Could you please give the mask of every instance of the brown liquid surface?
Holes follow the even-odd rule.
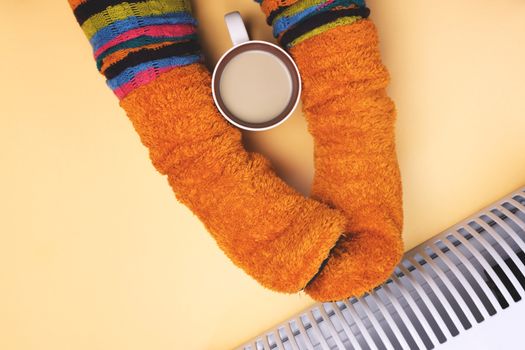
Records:
[[[262,123],[272,120],[285,110],[292,96],[292,79],[286,65],[277,57],[267,52],[260,50],[251,50],[239,54],[230,60],[225,67],[220,78],[220,94],[226,108],[239,119],[251,123]]]

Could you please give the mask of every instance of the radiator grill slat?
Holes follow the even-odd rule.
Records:
[[[278,334],[274,334],[275,338],[275,342],[278,349],[284,349],[284,344],[282,343],[282,339],[285,339],[286,342],[287,338],[288,337],[281,335],[282,328],[280,328],[275,331]]]
[[[418,252],[423,258],[431,269],[437,274],[437,276],[445,286],[446,290],[451,294],[453,298],[459,305],[460,310],[462,310],[467,319],[469,324],[466,328],[467,329],[475,323],[477,323],[476,317],[473,310],[467,305],[467,297],[461,294],[458,288],[458,286],[454,286],[447,275],[429,255],[423,250]],[[436,259],[440,259],[438,256]]]
[[[365,344],[367,349],[378,349],[377,346],[372,339],[372,335],[369,332],[361,319],[357,313],[352,303],[352,301],[344,300],[345,305],[358,329],[359,329],[359,333],[364,339]]]
[[[408,349],[410,348],[408,344],[407,339],[403,336],[402,331],[398,323],[395,322],[390,313],[383,302],[379,297],[376,291],[372,291],[370,294],[375,304],[379,309],[382,316],[386,319],[386,324],[390,325],[394,335],[395,339],[399,342],[402,349]]]
[[[428,245],[432,251],[436,253],[439,258],[443,263],[451,272],[455,276],[459,282],[460,286],[465,289],[466,295],[470,297],[475,306],[477,311],[481,314],[481,318],[476,318],[473,312],[471,313],[476,319],[476,322],[480,322],[489,316],[487,309],[484,307],[483,302],[480,295],[476,293],[473,287],[466,277],[445,253],[433,243]],[[454,284],[457,289],[459,287],[455,284]]]
[[[408,338],[407,341],[412,340],[415,342],[417,348],[425,348],[423,337],[420,332],[415,328],[418,327],[417,322],[413,317],[412,321],[407,309],[401,305],[397,297],[393,293],[390,288],[386,283],[382,289],[382,290],[391,304],[394,310],[392,313],[386,312],[384,313],[389,315],[389,317],[394,317],[390,314],[396,315],[401,321],[396,322],[392,320],[388,320],[391,322],[395,322],[397,326],[398,325],[404,325],[407,331],[407,334],[400,330],[402,333],[406,334],[405,339]],[[429,327],[424,330],[430,331],[430,327]],[[404,338],[401,334],[400,339]],[[378,302],[378,305],[381,305],[381,302]],[[411,346],[406,348],[412,348]],[[404,342],[402,345],[405,346]]]
[[[331,303],[336,319],[338,319],[344,332],[345,336],[348,340],[351,349],[359,349],[360,347],[358,344],[356,337],[355,339],[355,334],[346,320],[341,311],[339,306],[335,303]]]
[[[339,334],[332,320],[325,310],[326,304],[325,306],[321,305],[319,308],[322,317],[328,327],[328,328],[333,339],[338,348],[342,349],[346,347],[343,344]]]
[[[287,337],[287,338],[283,339],[283,342],[286,342],[288,340],[293,350],[299,350],[299,347],[294,335],[293,331],[291,329],[289,322],[286,322],[285,325],[285,333]]]
[[[372,328],[376,333],[380,340],[382,344],[379,345],[388,350],[394,350],[393,346],[389,340],[387,335],[384,329],[380,324],[377,317],[371,309],[369,304],[367,300],[369,298],[363,298],[360,303],[364,311],[364,313],[370,322],[372,326]]]
[[[518,287],[519,283],[515,276],[511,271],[508,266],[504,261],[507,256],[502,256],[496,251],[495,247],[497,244],[492,245],[490,241],[487,239],[487,235],[482,236],[474,229],[467,225],[464,229],[468,232],[482,245],[490,260],[495,260],[498,266],[503,272],[502,277],[510,280],[510,285]],[[501,246],[502,240],[496,235],[492,236],[489,236]]]
[[[415,319],[422,323],[422,327],[423,326],[426,333],[425,334],[429,337],[431,341],[430,346],[440,343],[438,338],[440,335],[432,325],[430,322],[429,318],[424,316],[422,311],[415,301],[411,296],[407,289],[403,286],[395,274],[392,278],[396,286],[403,296],[404,300],[410,305],[411,309],[416,315]]]
[[[377,349],[432,349],[473,327],[512,306],[525,296],[525,188],[522,188],[408,252],[389,280],[371,292],[359,298],[351,298],[335,303],[317,304],[238,348],[245,350],[281,349],[286,350]]]
[[[441,317],[437,317],[441,314],[442,316],[443,312],[440,313],[437,308],[441,306],[442,307],[443,300],[438,301],[438,303],[434,303],[430,298],[431,297],[427,293],[423,288],[420,282],[406,269],[402,262],[399,267],[404,276],[405,281],[410,281],[410,288],[414,290],[417,294],[417,297],[420,301],[421,306],[425,306],[430,313],[428,316],[433,318],[438,325],[440,330],[447,333],[452,338],[454,330],[450,330],[445,323],[445,320]]]
[[[465,258],[469,259],[468,253],[474,256],[477,263],[481,265],[483,269],[482,271],[489,276],[490,280],[496,285],[496,293],[502,294],[498,303],[500,303],[503,308],[507,307],[509,302],[512,300],[512,297],[508,291],[505,287],[503,281],[496,273],[478,250],[467,240],[460,234],[456,236],[449,235],[451,236],[445,237],[454,244],[452,240],[455,239],[462,243],[463,253]]]
[[[301,339],[305,345],[307,350],[314,350],[313,345],[314,344],[310,338],[302,322],[302,321],[301,317],[299,317],[295,319],[295,321],[299,328],[301,336],[302,336]]]
[[[460,252],[448,239],[444,239],[440,241],[450,252],[449,257],[450,259],[453,256],[461,262],[455,266],[457,267],[464,266],[468,273],[464,273],[463,276],[467,277],[471,277],[477,283],[476,288],[477,290],[479,287],[479,291],[475,294],[481,298],[486,297],[488,300],[488,305],[484,305],[489,309],[494,309],[494,312],[489,311],[489,314],[492,315],[496,313],[495,308],[499,308],[499,310],[503,310],[500,304],[497,300],[494,292],[490,290],[486,292],[483,288],[486,284],[482,272],[474,266],[473,262]]]

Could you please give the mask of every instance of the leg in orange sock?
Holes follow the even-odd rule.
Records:
[[[291,49],[303,75],[304,87],[303,103],[310,129],[315,141],[315,174],[312,195],[344,211],[348,220],[346,239],[341,240],[332,253],[328,263],[315,280],[308,285],[307,292],[314,298],[324,300],[335,300],[351,296],[359,296],[386,280],[403,254],[403,246],[401,238],[403,217],[401,183],[395,145],[395,106],[385,92],[390,77],[381,61],[376,30],[372,22],[363,19],[354,24],[332,29],[299,44]]]
[[[289,187],[274,174],[268,161],[260,155],[246,152],[242,146],[240,132],[227,123],[217,111],[212,99],[210,74],[202,64],[195,32],[195,21],[185,0],[133,2],[114,0],[69,0],[79,23],[92,44],[98,67],[117,96],[145,146],[149,149],[151,160],[158,171],[166,176],[178,199],[187,206],[200,218],[219,246],[232,261],[267,288],[282,292],[298,292],[313,278],[343,231],[346,221],[342,213],[314,200],[305,198]],[[199,252],[195,252],[197,261]]]
[[[401,184],[395,144],[395,106],[385,92],[390,76],[381,61],[376,30],[372,22],[367,19],[369,12],[362,1],[335,0],[331,1],[318,1],[313,4],[302,1],[290,6],[273,20],[274,32],[293,56],[301,71],[303,82],[303,106],[315,144],[315,173],[312,196],[342,210],[348,219],[347,232],[332,251],[329,259],[320,273],[306,288],[307,293],[315,299],[322,301],[331,301],[364,294],[387,279],[403,254],[403,246],[401,237],[403,221]]]

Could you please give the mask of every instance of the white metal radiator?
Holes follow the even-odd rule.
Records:
[[[524,303],[518,303],[525,295],[525,186],[408,252],[389,280],[364,297],[354,298],[332,303],[317,304],[259,336],[239,348],[245,350],[258,350],[283,349],[287,350],[370,349],[393,349],[472,348],[464,344],[476,345],[476,349],[490,349],[503,344],[501,333],[525,323],[525,312]],[[516,334],[519,340],[512,348],[525,348],[523,334]],[[458,342],[454,348],[455,340],[474,334],[476,339],[468,342]]]

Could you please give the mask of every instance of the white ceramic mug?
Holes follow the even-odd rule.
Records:
[[[297,106],[301,96],[301,80],[299,71],[295,63],[288,53],[278,46],[265,41],[250,40],[245,26],[239,12],[231,12],[224,17],[233,45],[219,60],[214,70],[212,80],[212,90],[215,103],[221,114],[232,124],[242,129],[253,131],[261,131],[270,129],[279,125],[289,118]],[[238,73],[233,80],[227,77],[230,71],[241,68],[240,60],[249,58],[249,55],[257,55],[253,57],[261,60],[256,69],[247,71],[249,74],[243,75],[247,79],[239,78]],[[245,110],[252,108],[252,101],[254,106],[260,106],[249,113],[261,114],[256,118],[247,118],[241,115],[240,109],[232,107],[236,104],[242,105]],[[273,83],[273,89],[260,89],[259,86],[268,86]],[[236,91],[237,94],[227,93],[225,91]],[[234,90],[229,86],[234,85]],[[280,94],[280,90],[286,93]],[[264,80],[264,84],[259,83]]]

